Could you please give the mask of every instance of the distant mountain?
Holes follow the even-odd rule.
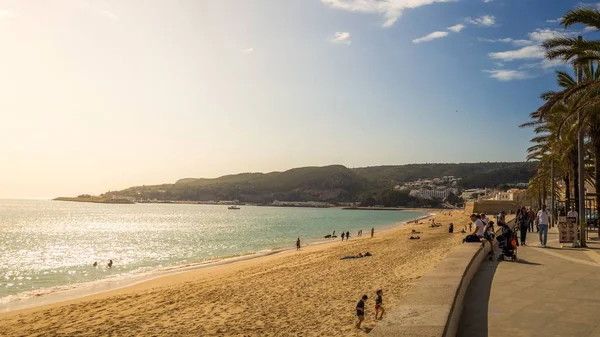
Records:
[[[121,191],[106,192],[103,197],[121,196],[152,200],[206,201],[233,200],[237,197],[241,202],[270,203],[275,200],[294,201],[317,201],[340,202],[360,201],[389,192],[392,187],[399,183],[445,176],[462,177],[461,188],[483,187],[494,187],[504,184],[526,182],[533,176],[536,163],[522,162],[514,163],[472,163],[450,164],[417,164],[393,166],[378,166],[350,169],[341,165],[296,168],[282,172],[260,173],[244,173],[224,176],[212,179],[200,178],[185,178],[171,184],[132,187]],[[397,197],[387,196],[385,200],[408,200],[405,196]]]
[[[431,164],[414,164],[394,166],[379,166],[359,168],[354,169],[358,174],[367,178],[371,181],[386,184],[392,182],[400,183],[414,181],[418,179],[428,179],[445,176],[462,177],[461,188],[490,187],[496,187],[503,184],[511,184],[523,182],[528,182],[535,172],[537,162],[488,162],[486,163]]]

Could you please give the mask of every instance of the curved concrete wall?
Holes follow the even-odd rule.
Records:
[[[374,336],[448,337],[455,337],[463,307],[463,302],[466,292],[473,277],[491,248],[489,243],[465,243],[452,250],[444,260],[432,271],[424,276],[403,298],[400,305],[391,310],[387,316],[380,322],[376,326],[371,333]]]

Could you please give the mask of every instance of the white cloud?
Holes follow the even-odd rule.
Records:
[[[454,32],[459,32],[465,28],[465,25],[461,24],[456,24],[456,25],[448,27],[447,29]]]
[[[351,43],[351,34],[348,32],[336,32],[333,37],[329,39],[330,42],[336,44],[343,44],[350,45]]]
[[[491,26],[495,24],[495,16],[485,15],[478,18],[472,18],[470,17],[466,19],[466,22],[477,25],[486,26]]]
[[[529,36],[530,40],[541,43],[548,39],[560,37],[566,37],[574,34],[575,33],[569,32],[549,29],[545,28],[547,29],[537,29],[533,32],[531,32],[527,35]]]
[[[247,53],[251,53],[255,50],[253,49],[255,48],[252,47],[242,50],[242,53],[249,54]]]
[[[98,13],[108,18],[113,20],[117,20],[118,18],[118,16],[114,13],[110,11],[106,10],[98,10]]]
[[[599,30],[595,27],[587,26],[584,28],[584,32],[589,32],[595,31]]]
[[[546,20],[547,23],[560,23],[562,21],[562,17],[558,17],[560,18],[554,19]]]
[[[509,38],[496,40],[488,40],[486,41],[501,42],[508,42],[515,44],[515,41],[519,41],[518,43],[525,46],[519,49],[499,52],[488,53],[488,56],[493,59],[499,59],[505,61],[532,59],[543,59],[545,54],[544,51],[540,44],[549,38],[564,37],[572,35],[575,33],[548,29],[536,29],[536,30],[528,34],[530,40],[514,40]],[[554,63],[546,63],[550,65]]]
[[[423,42],[426,42],[441,38],[448,36],[448,32],[440,31],[435,31],[437,32],[433,32],[423,37],[415,39],[412,42],[416,44]]]
[[[529,40],[518,39],[506,38],[494,39],[478,38],[479,41],[486,42],[492,42],[492,43],[496,42],[509,43],[515,46],[520,47],[529,45],[534,44],[534,42]]]
[[[483,0],[484,3],[490,3],[494,0]]]
[[[454,2],[458,0],[322,0],[323,3],[333,8],[356,12],[369,13],[374,13],[383,16],[384,20],[383,27],[389,27],[393,25],[403,13],[407,9],[411,9],[436,3]]]
[[[492,59],[496,59],[506,61],[510,61],[524,59],[540,59],[544,57],[544,51],[542,47],[538,45],[534,45],[532,46],[528,46],[515,50],[506,51],[502,52],[497,52],[489,53],[488,56]]]
[[[532,77],[526,73],[526,72],[518,70],[484,70],[484,72],[489,73],[491,78],[494,78],[500,81],[522,80],[527,79]]]

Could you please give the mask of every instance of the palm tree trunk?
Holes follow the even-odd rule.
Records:
[[[571,195],[570,190],[570,177],[568,173],[563,177],[563,178],[565,185],[565,200],[566,202],[565,207],[565,211],[569,209],[568,208],[570,204]]]
[[[578,170],[578,164],[577,149],[575,148],[571,153],[571,162],[573,166],[572,168],[573,170],[573,180],[574,194],[573,192],[574,198],[574,206],[576,210],[579,204],[579,194],[577,190],[578,178],[579,177]]]
[[[590,130],[590,134],[591,142],[593,147],[594,163],[594,182],[596,195],[595,199],[596,203],[596,210],[597,214],[600,214],[600,196],[598,192],[600,185],[600,121],[596,118]]]
[[[544,183],[542,191],[542,201],[543,203],[541,204],[545,204],[547,200],[547,187],[545,183]]]

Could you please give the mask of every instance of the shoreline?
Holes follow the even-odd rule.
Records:
[[[63,302],[0,314],[0,329],[6,337],[61,335],[82,336],[118,335],[123,336],[240,336],[257,337],[261,336],[350,337],[367,337],[369,331],[380,324],[374,318],[374,294],[377,289],[383,289],[386,312],[402,304],[405,296],[419,279],[438,266],[448,253],[460,245],[463,237],[460,233],[449,234],[447,226],[450,222],[458,224],[468,221],[468,217],[463,211],[435,214],[436,223],[442,223],[444,227],[430,227],[430,221],[421,220],[401,227],[403,221],[399,221],[389,231],[377,230],[373,239],[369,235],[343,242],[336,240],[324,245],[308,245],[298,251],[294,249],[265,256],[157,278],[131,286]],[[362,330],[354,329],[356,300],[368,293],[365,319]],[[349,259],[344,258],[367,252],[371,253],[370,257]],[[419,232],[421,240],[408,240],[415,231]],[[312,316],[307,318],[308,307]]]
[[[11,300],[5,303],[0,303],[0,318],[15,313],[60,305],[68,302],[89,299],[99,296],[110,296],[111,293],[141,285],[145,283],[152,284],[154,281],[182,274],[198,272],[207,269],[229,266],[234,267],[243,267],[244,262],[261,262],[261,259],[283,257],[295,251],[295,247],[291,246],[287,248],[273,248],[251,253],[241,254],[231,257],[218,257],[212,260],[160,268],[144,274],[132,275],[116,279],[103,279],[71,285],[72,289],[62,289],[40,294],[34,293],[27,298]],[[436,215],[433,211],[441,212],[437,209],[404,209],[427,214],[411,219],[405,220],[388,225],[383,225],[375,232],[379,235],[407,225],[416,223]],[[342,244],[342,241],[337,238],[326,239],[322,237],[321,238],[307,239],[302,248],[315,252],[323,250]],[[361,240],[369,238],[368,231],[364,237],[352,237],[353,241]],[[56,288],[69,287],[70,285],[56,286]],[[43,291],[44,287],[35,291]]]

